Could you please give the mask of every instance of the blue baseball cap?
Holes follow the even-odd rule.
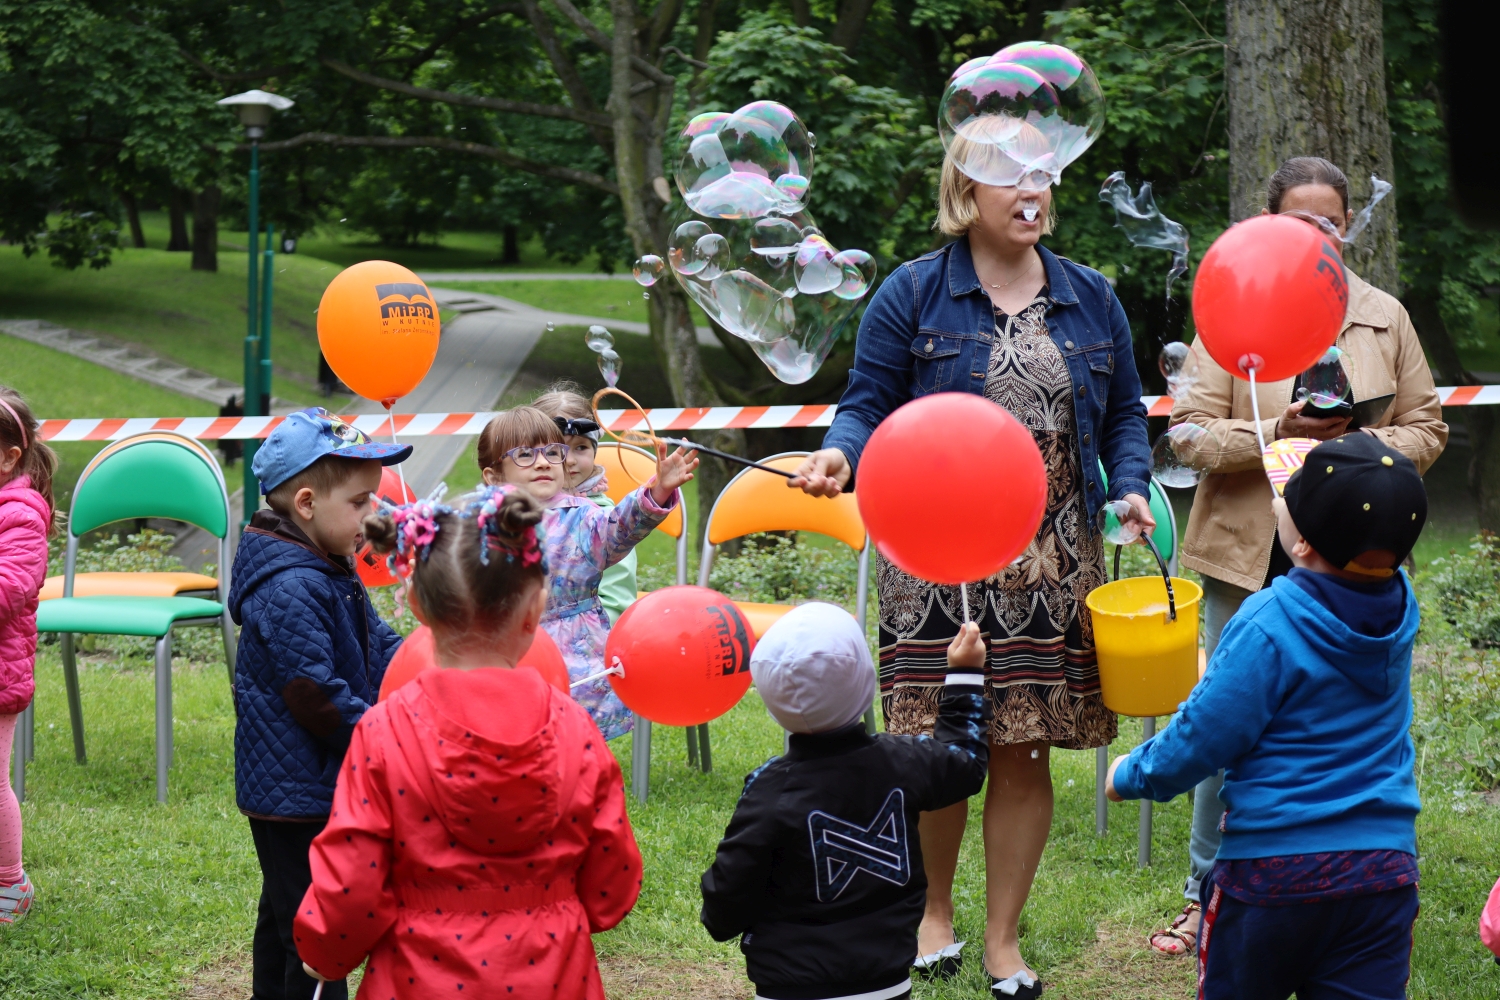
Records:
[[[253,460],[253,471],[259,481],[262,494],[267,494],[327,455],[357,460],[378,459],[383,466],[400,464],[414,451],[411,445],[379,443],[338,416],[321,407],[313,407],[292,414],[283,420],[259,447]]]

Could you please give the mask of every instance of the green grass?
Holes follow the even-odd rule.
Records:
[[[162,389],[73,356],[0,334],[0,380],[19,391],[26,398],[37,418],[205,416],[216,415],[217,409],[209,403]],[[66,511],[76,477],[106,442],[58,442],[53,444],[61,462],[54,478],[54,492],[59,508]]]
[[[66,271],[52,266],[43,254],[26,259],[18,246],[0,247],[0,300],[5,318],[37,318],[139,344],[186,364],[237,383],[243,380],[243,342],[246,335],[246,256],[242,253],[220,253],[218,273],[190,271],[190,255],[150,249],[120,251],[110,266],[100,271]],[[314,399],[318,354],[315,312],[324,287],[340,269],[336,264],[299,255],[277,257],[275,269],[272,345],[276,395],[295,401]]]

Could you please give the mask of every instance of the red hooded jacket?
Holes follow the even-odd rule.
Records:
[[[641,887],[642,861],[626,814],[621,769],[586,711],[531,670],[482,669],[469,671],[439,669],[425,672],[365,713],[355,730],[335,791],[331,819],[310,850],[313,880],[294,924],[301,959],[327,977],[345,977],[369,955],[359,997],[409,1000],[460,995],[605,999],[590,935],[617,925],[633,907]]]

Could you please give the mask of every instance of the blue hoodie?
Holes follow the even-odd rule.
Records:
[[[1410,676],[1412,648],[1419,621],[1418,606],[1404,572],[1405,613],[1389,634],[1373,636],[1354,631],[1297,583],[1284,577],[1247,599],[1224,629],[1213,660],[1173,722],[1157,736],[1136,748],[1114,773],[1115,788],[1122,797],[1167,801],[1224,767],[1222,798],[1228,807],[1218,858],[1233,860],[1329,851],[1396,850],[1416,854],[1414,819],[1421,806],[1414,781]]]

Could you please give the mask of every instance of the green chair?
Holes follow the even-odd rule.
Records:
[[[155,638],[156,722],[156,784],[158,801],[165,802],[173,750],[171,655],[173,629],[180,626],[220,626],[232,684],[235,635],[227,609],[230,514],[226,485],[218,466],[198,442],[178,435],[154,432],[120,440],[105,449],[85,468],[74,490],[68,528],[63,597],[39,603],[37,631],[61,634],[63,662],[76,760],[86,763],[81,700],[74,646],[75,633],[149,636]],[[194,524],[220,540],[217,600],[172,596],[73,596],[79,540],[86,533],[113,522],[146,517],[166,518]]]

